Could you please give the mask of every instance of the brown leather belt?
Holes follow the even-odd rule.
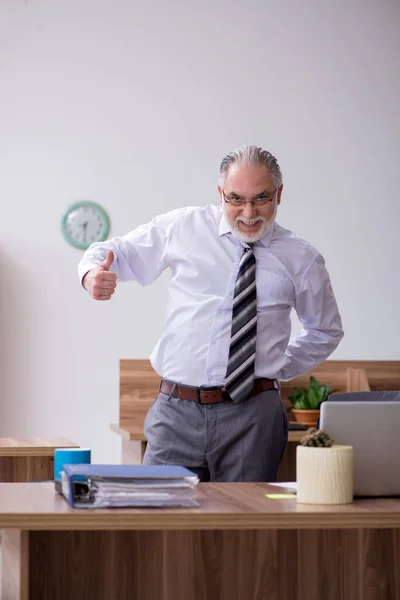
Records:
[[[160,392],[170,395],[171,393],[173,397],[185,400],[195,401],[201,404],[232,403],[232,400],[225,388],[199,388],[181,385],[162,379],[160,386]],[[266,378],[256,378],[252,391],[249,393],[249,397],[254,396],[264,391],[275,389],[275,385],[274,380]]]

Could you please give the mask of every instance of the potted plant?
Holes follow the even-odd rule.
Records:
[[[328,398],[329,394],[334,393],[335,390],[330,391],[329,386],[320,384],[315,377],[310,376],[310,385],[306,388],[302,388],[294,387],[292,394],[288,398],[293,406],[288,409],[293,413],[295,421],[301,423],[307,427],[316,427],[320,412],[320,405]]]
[[[306,436],[301,441],[296,451],[297,489],[297,502],[312,504],[346,504],[353,502],[353,446],[335,445],[325,430],[321,429],[310,428]]]

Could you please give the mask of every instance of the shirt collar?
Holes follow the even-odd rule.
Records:
[[[231,227],[227,220],[226,220],[224,212],[222,211],[219,227],[218,235],[221,236],[228,234],[232,234]],[[261,245],[265,247],[269,247],[274,233],[275,224],[269,228],[263,238],[256,243]]]

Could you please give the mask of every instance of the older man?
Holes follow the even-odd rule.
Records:
[[[179,209],[160,216],[124,236],[92,245],[85,254],[79,266],[81,282],[95,300],[110,300],[118,282],[132,280],[142,285],[149,285],[168,267],[171,271],[166,321],[158,342],[151,356],[152,365],[161,377],[160,393],[148,413],[145,422],[145,434],[148,441],[144,462],[148,464],[181,464],[196,472],[202,481],[274,481],[287,440],[287,418],[278,393],[278,381],[291,379],[305,373],[328,357],[337,346],[343,335],[340,316],[323,258],[312,246],[276,223],[275,218],[282,195],[282,174],[276,158],[262,148],[247,146],[231,153],[222,160],[218,188],[221,204]],[[290,339],[292,308],[296,311],[304,329],[298,338]]]

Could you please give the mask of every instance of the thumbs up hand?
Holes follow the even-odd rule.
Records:
[[[115,291],[117,275],[109,270],[114,260],[114,255],[112,251],[108,251],[106,259],[103,261],[96,267],[88,271],[85,275],[82,282],[84,287],[94,299],[102,301],[111,299],[111,298]]]

